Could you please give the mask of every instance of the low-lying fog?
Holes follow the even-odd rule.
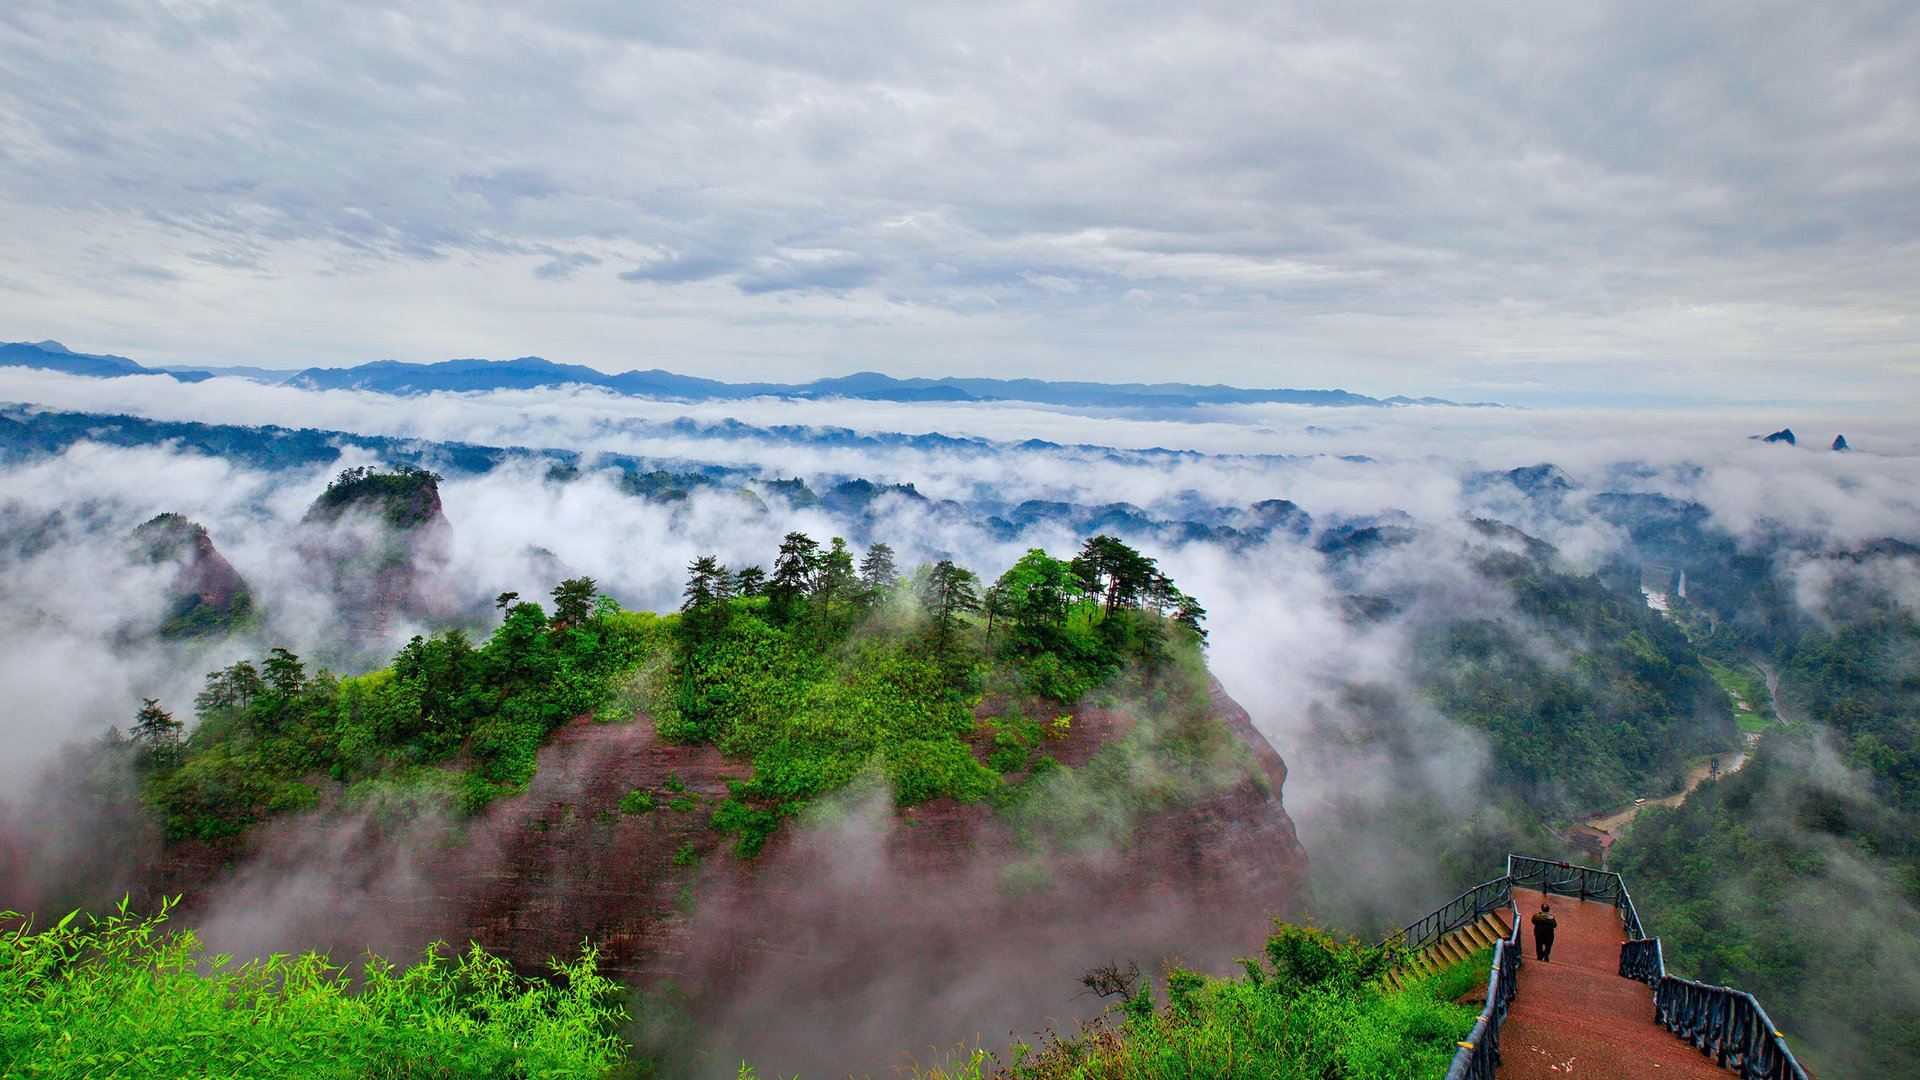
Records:
[[[1920,541],[1920,438],[1902,419],[1857,414],[1547,411],[1490,408],[1233,406],[1155,414],[1000,405],[763,400],[693,405],[624,398],[589,389],[398,398],[358,392],[308,392],[224,378],[190,385],[163,378],[86,379],[10,368],[0,371],[0,399],[54,408],[228,424],[302,426],[420,439],[615,452],[675,462],[738,465],[762,477],[910,483],[931,499],[1130,503],[1172,520],[1199,508],[1287,498],[1313,516],[1316,526],[1403,512],[1424,527],[1419,539],[1369,563],[1368,576],[1408,583],[1450,610],[1506,611],[1504,598],[1476,593],[1459,560],[1469,519],[1497,517],[1557,545],[1576,566],[1592,568],[1623,542],[1616,528],[1579,510],[1578,495],[1603,491],[1661,492],[1707,506],[1714,524],[1755,546],[1790,536],[1809,605],[1818,605],[1823,553],[1886,537]],[[83,442],[60,454],[0,467],[0,590],[8,615],[0,625],[0,734],[11,750],[0,763],[0,798],[17,797],[57,746],[130,721],[141,697],[157,697],[185,717],[205,671],[279,643],[347,666],[390,653],[415,627],[356,658],[343,653],[329,601],[300,587],[289,532],[339,468],[381,462],[352,449],[330,466],[268,473],[164,446],[121,450]],[[725,488],[696,488],[684,503],[660,504],[622,493],[609,472],[556,483],[538,463],[473,476],[449,475],[441,493],[454,538],[453,580],[462,607],[484,613],[502,589],[542,597],[560,575],[589,574],[626,606],[664,610],[677,606],[687,562],[708,552],[731,564],[766,563],[786,531],[887,541],[906,565],[948,555],[992,578],[1032,545],[1069,555],[1082,538],[1063,525],[1040,524],[1009,540],[975,514],[884,496],[861,523],[767,498],[764,507]],[[1212,669],[1294,767],[1284,797],[1313,856],[1331,834],[1325,808],[1413,782],[1440,805],[1470,805],[1484,779],[1480,741],[1431,712],[1410,719],[1421,766],[1411,774],[1318,749],[1308,713],[1352,681],[1395,681],[1418,612],[1359,627],[1341,616],[1340,594],[1355,590],[1306,539],[1282,535],[1247,545],[1132,538],[1209,609]],[[265,616],[259,638],[203,648],[153,644],[138,633],[160,619],[160,578],[126,560],[121,541],[136,524],[167,510],[195,519],[251,585]],[[681,417],[708,424],[833,426],[869,433],[940,433],[997,444],[926,449],[824,443],[788,433],[665,430]],[[1544,462],[1555,463],[1575,486],[1575,498],[1555,509],[1486,474]],[[1789,425],[1802,437],[1797,449],[1750,439]],[[1906,602],[1920,605],[1920,584],[1895,582]],[[1411,864],[1383,887],[1402,888],[1421,871]],[[1844,432],[1851,454],[1825,448]]]
[[[1659,491],[1705,504],[1717,525],[1743,537],[1791,533],[1837,547],[1920,533],[1920,439],[1899,420],[1856,415],[1551,412],[1489,408],[1234,406],[1148,416],[1008,405],[762,400],[693,405],[628,398],[588,389],[394,397],[352,391],[309,392],[225,378],[191,385],[160,377],[89,379],[23,369],[0,369],[0,399],[50,408],[244,425],[275,424],[434,440],[626,453],[669,461],[739,465],[764,476],[911,483],[932,499],[1133,503],[1160,517],[1181,518],[1189,507],[1289,499],[1324,524],[1399,511],[1445,535],[1473,515],[1501,518],[1558,545],[1576,564],[1593,565],[1621,541],[1614,527],[1579,513],[1543,514],[1510,485],[1474,483],[1480,474],[1551,461],[1589,491]],[[0,469],[0,511],[10,533],[61,514],[39,549],[8,545],[0,693],[10,704],[1,723],[13,752],[0,767],[0,790],[13,790],[57,744],[127,720],[141,695],[187,705],[201,675],[225,656],[182,657],[133,645],[124,628],[154,621],[160,606],[153,574],[128,570],[117,544],[135,524],[166,510],[198,520],[259,595],[273,642],[328,653],[328,605],[294,586],[288,531],[339,467],[380,463],[353,449],[330,467],[267,473],[163,447],[119,449],[81,443],[65,453]],[[708,551],[731,563],[765,562],[790,528],[823,537],[855,530],[821,508],[762,512],[725,490],[697,490],[685,504],[663,506],[620,493],[607,473],[560,485],[533,464],[447,480],[442,494],[456,543],[455,583],[477,607],[506,587],[542,595],[555,568],[591,575],[629,607],[676,607],[686,563]],[[1357,640],[1340,618],[1322,559],[1305,544],[1279,538],[1239,549],[1207,543],[1147,546],[1210,611],[1213,668],[1284,753],[1313,689],[1395,668],[1391,644]],[[866,535],[892,543],[906,563],[947,554],[992,576],[1030,545],[1068,553],[1081,537],[1044,523],[1011,540],[997,539],[976,519],[889,497],[876,504]],[[661,425],[684,417],[710,424],[839,426],[865,433],[939,433],[1001,444],[940,450],[823,444],[778,435],[672,434]],[[1393,560],[1402,573],[1448,576],[1447,549],[1437,538]],[[1791,424],[1803,439],[1796,449],[1749,439]],[[1295,775],[1289,805],[1310,806],[1313,776]],[[1845,455],[1824,449],[1841,432],[1855,449]],[[1110,453],[1157,447],[1190,454]],[[1017,448],[1028,438],[1059,448]]]

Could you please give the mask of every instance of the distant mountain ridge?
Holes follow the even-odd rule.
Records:
[[[381,361],[345,368],[312,368],[295,375],[287,384],[310,389],[356,389],[395,394],[579,385],[598,386],[624,395],[695,400],[734,400],[754,397],[843,398],[920,402],[1018,401],[1067,406],[1191,406],[1211,404],[1280,403],[1327,406],[1458,405],[1439,398],[1377,398],[1341,390],[1247,389],[1223,385],[1114,383],[954,377],[901,379],[872,371],[802,383],[754,382],[732,383],[656,369],[609,374],[585,366],[558,364],[537,356],[505,361],[462,359],[429,364]]]
[[[114,377],[142,374],[166,374],[187,382],[201,381],[212,376],[204,372],[171,372],[147,367],[127,358],[112,355],[77,353],[57,341],[47,340],[39,342],[0,343],[0,366],[39,368],[92,377]]]
[[[282,380],[263,368],[201,369],[147,367],[124,357],[75,353],[56,341],[0,344],[0,366],[36,367],[98,378],[160,373],[189,383],[227,374],[312,390],[351,389],[403,396],[435,392],[477,392],[585,385],[629,396],[694,401],[773,397],[809,399],[838,398],[907,402],[962,402],[1015,401],[1069,407],[1190,407],[1225,404],[1294,404],[1331,407],[1422,405],[1492,408],[1496,403],[1460,403],[1434,397],[1373,397],[1343,390],[1251,389],[1217,384],[1159,383],[1155,384],[956,377],[902,379],[872,371],[799,383],[759,382],[735,383],[655,369],[609,374],[583,365],[559,364],[534,355],[511,360],[457,359],[427,364],[385,360],[341,368],[310,367]]]

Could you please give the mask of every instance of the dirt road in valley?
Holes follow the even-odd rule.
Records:
[[[1767,686],[1770,702],[1775,716],[1783,723],[1790,724],[1801,722],[1801,718],[1790,716],[1783,706],[1778,693],[1780,679],[1776,670],[1771,665],[1759,660],[1753,660],[1754,665],[1762,674]]]
[[[1647,807],[1680,805],[1695,788],[1713,774],[1711,761],[1698,764],[1690,772],[1681,792],[1657,799],[1649,799],[1611,814],[1587,820],[1580,823],[1617,837],[1622,829]],[[1784,724],[1796,722],[1783,709],[1778,695],[1779,677],[1776,669],[1763,661],[1753,658],[1752,663],[1762,674],[1767,686],[1769,702],[1775,717]],[[1744,750],[1720,757],[1720,770],[1723,775],[1738,771],[1748,760],[1760,737],[1759,733],[1746,733]],[[1748,704],[1736,692],[1728,691],[1738,708],[1749,708]]]
[[[1641,811],[1653,806],[1678,806],[1696,788],[1713,774],[1712,762],[1704,762],[1697,765],[1690,771],[1682,791],[1673,795],[1657,799],[1649,799],[1612,814],[1582,822],[1595,829],[1615,835]],[[1725,775],[1738,771],[1749,759],[1751,748],[1758,738],[1758,734],[1748,734],[1747,739],[1748,750],[1720,756],[1720,774]]]

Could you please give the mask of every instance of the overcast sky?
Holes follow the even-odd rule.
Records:
[[[804,378],[859,370],[1285,385],[1545,403],[1815,402],[1880,408],[1920,396],[1920,4],[1888,3],[1567,4],[969,3],[431,3],[13,0],[0,6],[0,341],[48,338],[153,363],[322,364],[536,354],[611,370],[654,366],[727,378]]]

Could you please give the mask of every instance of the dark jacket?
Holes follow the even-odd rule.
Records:
[[[1554,935],[1557,928],[1557,921],[1551,913],[1543,911],[1534,913],[1531,920],[1536,936],[1550,940]]]

